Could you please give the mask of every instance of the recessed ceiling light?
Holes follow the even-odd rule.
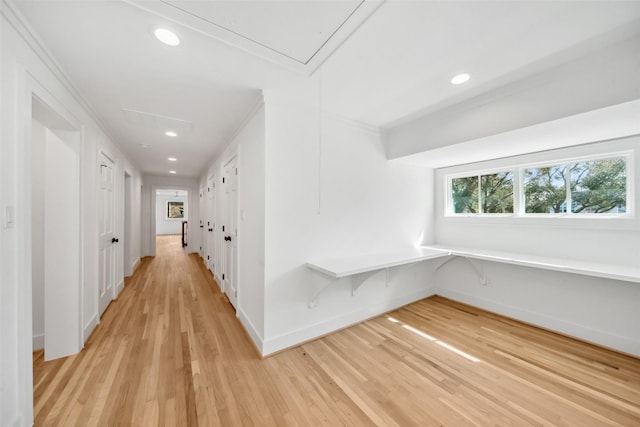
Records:
[[[165,134],[166,136],[171,137],[176,137],[177,135],[178,134],[174,131],[166,131]]]
[[[462,73],[455,76],[451,79],[451,83],[455,85],[457,85],[462,84],[466,82],[470,79],[470,75],[466,73]]]
[[[177,159],[173,157],[169,157],[168,160],[173,162],[177,161]]]
[[[180,44],[180,40],[178,36],[170,30],[162,28],[157,28],[154,32],[155,37],[163,43],[170,46],[176,46]]]
[[[176,174],[176,171],[174,170],[170,170],[169,173],[172,174]]]

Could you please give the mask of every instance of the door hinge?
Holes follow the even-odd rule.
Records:
[[[211,259],[210,258],[209,254],[208,256],[207,254],[207,260]]]
[[[235,173],[237,176],[238,172],[238,168],[235,168]]]
[[[225,280],[225,274],[222,274],[222,280]]]
[[[223,224],[222,229],[223,233],[225,231],[225,227]]]
[[[237,298],[237,288],[234,293],[236,298]]]
[[[209,187],[208,186],[207,191],[210,192],[211,188]]]
[[[225,177],[223,177],[222,182],[224,185],[225,181]]]

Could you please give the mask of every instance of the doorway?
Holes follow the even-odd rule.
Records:
[[[32,350],[44,350],[44,359],[49,360],[77,353],[82,348],[81,307],[81,285],[82,263],[81,242],[82,237],[80,200],[81,196],[80,174],[81,166],[81,132],[38,96],[32,94],[31,105],[30,167],[28,172],[31,184],[31,254],[31,294]]]
[[[155,191],[155,236],[168,235],[182,235],[184,230],[188,238],[188,225],[187,221],[189,210],[189,194],[188,190],[180,189],[162,188]]]

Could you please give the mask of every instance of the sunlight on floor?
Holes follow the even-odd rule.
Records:
[[[388,320],[394,323],[400,324],[402,328],[406,329],[430,341],[434,342],[439,345],[473,362],[480,362],[481,360],[458,349],[423,332],[409,325],[405,324],[394,318],[389,316],[386,316]]]

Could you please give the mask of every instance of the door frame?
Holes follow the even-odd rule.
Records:
[[[156,256],[156,192],[160,189],[166,189],[187,191],[188,209],[188,215],[186,219],[189,223],[189,226],[193,226],[190,222],[190,218],[195,218],[192,211],[194,205],[193,198],[194,189],[190,186],[167,184],[151,184],[150,228],[150,248],[151,256]],[[191,232],[189,232],[187,236],[187,245],[186,249],[187,253],[191,253],[193,244],[195,240]]]
[[[32,192],[31,187],[32,161],[32,133],[33,109],[32,101],[35,96],[52,111],[68,123],[78,134],[79,148],[78,152],[79,160],[78,170],[79,176],[79,222],[78,226],[79,266],[78,337],[78,352],[84,347],[84,326],[82,321],[84,310],[84,297],[83,286],[85,273],[84,262],[84,237],[85,219],[84,204],[85,185],[82,175],[85,164],[85,130],[80,121],[61,103],[54,96],[26,67],[20,66],[17,70],[17,86],[16,148],[17,167],[22,170],[16,186],[16,207],[17,275],[17,309],[18,313],[17,338],[18,367],[17,376],[18,380],[17,401],[25,405],[22,410],[28,420],[33,420],[33,377],[32,354],[33,347],[32,322],[32,232],[31,221],[32,207],[31,202]]]

